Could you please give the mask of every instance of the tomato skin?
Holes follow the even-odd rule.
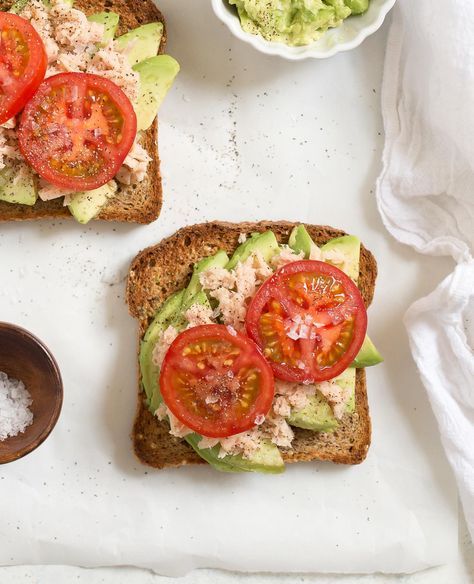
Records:
[[[335,378],[348,368],[357,355],[364,340],[367,328],[367,314],[363,300],[357,287],[347,275],[336,267],[324,262],[309,260],[303,260],[288,264],[277,271],[261,286],[252,300],[247,311],[246,324],[247,334],[255,341],[269,361],[276,378],[289,382],[304,383],[315,383]],[[343,289],[345,301],[339,304],[330,294],[322,295],[320,301],[315,298],[311,299],[311,292],[305,296],[302,284],[298,291],[301,307],[289,296],[287,282],[299,277],[306,278],[311,274],[320,276],[324,282],[338,282],[338,289]],[[299,318],[304,324],[306,316],[310,318],[309,338],[290,339],[286,327],[288,322]],[[342,354],[336,361],[327,365],[319,366],[318,359],[327,351],[331,351],[341,337],[349,339],[349,344],[342,349],[336,348]],[[269,331],[278,347],[278,354],[267,346],[262,330]],[[331,299],[334,305],[328,308]]]
[[[48,78],[41,84],[36,93],[26,106],[21,117],[18,133],[20,151],[27,161],[39,175],[47,181],[68,191],[84,191],[96,189],[113,179],[121,167],[133,144],[137,131],[137,118],[131,102],[122,90],[113,82],[100,76],[84,73],[63,73]]]
[[[274,394],[274,379],[272,370],[253,341],[244,335],[235,331],[229,327],[211,324],[194,327],[186,330],[179,335],[171,345],[166,354],[160,372],[159,384],[163,399],[172,414],[182,423],[198,434],[212,438],[221,438],[238,434],[252,428],[258,416],[267,414],[272,405]]]
[[[44,78],[46,72],[48,61],[45,49],[42,40],[34,28],[27,20],[9,12],[0,12],[0,124],[4,123],[20,112],[36,90]],[[15,69],[16,75],[11,70]]]

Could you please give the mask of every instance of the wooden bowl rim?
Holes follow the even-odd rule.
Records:
[[[0,321],[0,332],[3,330],[8,330],[22,337],[26,337],[34,343],[42,352],[50,363],[52,367],[57,386],[57,391],[54,406],[51,412],[51,416],[48,423],[38,437],[28,445],[17,451],[7,454],[4,457],[0,452],[0,465],[6,464],[20,459],[29,454],[39,447],[48,437],[51,433],[57,422],[62,409],[64,392],[62,376],[56,359],[46,345],[35,335],[23,327],[11,323]]]

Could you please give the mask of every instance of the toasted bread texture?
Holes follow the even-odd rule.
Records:
[[[158,133],[158,123],[156,118],[153,124],[143,135],[141,144],[146,149],[152,160],[149,164],[146,178],[140,183],[128,186],[118,183],[118,192],[101,211],[96,219],[120,222],[128,222],[145,224],[150,223],[158,217],[162,204],[162,185],[157,143]],[[120,15],[120,22],[117,34],[122,34],[141,25],[152,22],[164,22],[163,16],[151,0],[75,0],[74,6],[88,15],[106,10],[115,12]],[[12,221],[31,220],[47,218],[73,218],[67,207],[63,206],[63,198],[50,201],[44,201],[38,200],[34,206],[7,203],[0,200],[0,221]],[[8,10],[14,2],[10,0],[0,0],[0,10]],[[166,28],[160,47],[160,54],[164,51],[166,40]]]
[[[183,228],[157,245],[144,250],[132,262],[127,285],[127,300],[130,312],[139,322],[139,338],[142,339],[157,310],[171,294],[185,287],[189,281],[195,262],[222,249],[231,255],[238,245],[239,234],[272,230],[280,243],[287,243],[290,232],[296,224],[282,221],[280,222],[238,223],[211,222]],[[324,460],[345,464],[358,464],[365,459],[371,441],[371,426],[368,404],[365,371],[358,368],[356,379],[356,408],[354,414],[345,414],[337,430],[332,433],[319,433],[295,428],[295,437],[292,450],[281,451],[285,462]],[[168,422],[159,420],[149,412],[139,378],[138,405],[132,436],[135,453],[142,463],[158,468],[175,467],[186,464],[201,464],[205,462],[184,440],[170,436]],[[366,306],[370,305],[374,294],[377,266],[374,257],[365,247],[361,246],[359,287]],[[317,245],[322,245],[331,239],[345,235],[343,231],[325,226],[304,225]]]

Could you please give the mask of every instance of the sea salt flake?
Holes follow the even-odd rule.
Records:
[[[207,396],[205,399],[205,403],[209,405],[212,404],[216,403],[219,401],[219,397],[217,396]]]
[[[260,414],[256,416],[254,421],[257,426],[258,426],[264,423],[265,419],[265,416],[262,414]]]

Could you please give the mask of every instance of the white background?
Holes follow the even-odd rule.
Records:
[[[398,438],[409,446],[430,436],[427,459],[442,458],[434,423],[426,412],[428,407],[408,354],[400,318],[411,301],[431,290],[450,269],[448,260],[422,258],[391,240],[382,227],[375,208],[373,186],[378,173],[383,134],[379,110],[380,87],[385,31],[379,32],[356,51],[321,62],[288,63],[261,55],[232,39],[226,29],[215,20],[205,0],[188,3],[169,0],[160,3],[169,23],[169,51],[182,63],[182,73],[161,114],[160,144],[165,180],[165,204],[161,220],[147,228],[93,224],[85,229],[66,222],[2,226],[0,233],[0,319],[9,319],[32,329],[50,345],[61,362],[74,360],[82,366],[74,368],[74,386],[88,391],[88,363],[81,363],[81,343],[99,326],[105,333],[101,340],[104,362],[120,364],[116,368],[95,372],[107,390],[100,416],[104,421],[103,440],[110,448],[111,463],[120,464],[130,455],[116,450],[130,448],[122,429],[130,426],[130,412],[107,407],[118,386],[123,393],[131,389],[118,383],[123,376],[130,378],[130,362],[134,347],[132,322],[124,328],[123,281],[126,267],[138,248],[155,242],[184,224],[212,218],[241,219],[245,210],[248,218],[300,219],[337,226],[360,235],[378,257],[391,258],[391,265],[381,264],[379,286],[371,317],[371,333],[386,358],[383,373],[369,373],[369,385],[376,440],[383,407],[403,411],[405,397],[412,404]],[[72,581],[150,583],[169,581],[140,571],[82,571],[72,568],[0,568],[0,583]],[[451,565],[405,581],[462,583],[471,581],[459,557]],[[258,581],[250,577],[200,573],[187,577],[184,582],[225,582],[233,580]],[[446,495],[452,502],[450,475],[442,459],[428,473],[445,486]],[[77,407],[75,427],[58,426],[57,437],[77,431],[88,420],[81,419],[81,403],[71,398],[65,408]],[[400,394],[377,390],[370,380],[382,379],[399,388]],[[334,578],[290,577],[281,582],[332,582]],[[68,297],[58,304],[58,286],[63,286]],[[85,306],[84,318],[78,319],[74,306]],[[54,451],[54,438],[42,448]],[[109,259],[111,240],[117,252]],[[0,470],[0,478],[8,475],[8,466]],[[268,576],[262,581],[275,582],[278,577]],[[23,461],[22,473],[28,474],[28,465]],[[48,497],[47,480],[41,496]],[[98,473],[92,479],[100,489]],[[126,397],[118,396],[122,403],[131,403]],[[73,331],[68,328],[68,322],[75,322]],[[48,305],[48,297],[54,299],[54,306]],[[288,210],[282,218],[281,206]]]

